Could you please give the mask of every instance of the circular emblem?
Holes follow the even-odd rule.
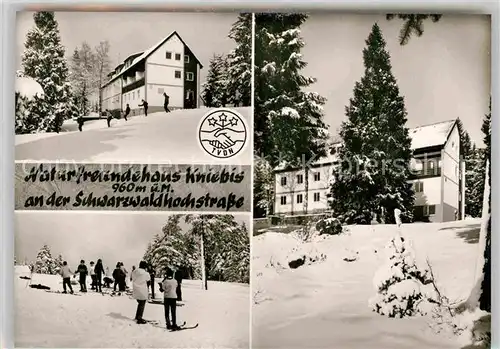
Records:
[[[204,115],[199,125],[199,142],[204,151],[216,158],[229,158],[234,156],[240,152],[245,146],[247,142],[247,132],[248,128],[245,120],[239,113],[234,110],[223,108],[212,110]]]

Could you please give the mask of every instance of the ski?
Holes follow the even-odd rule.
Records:
[[[61,291],[55,291],[47,290],[45,291],[49,293],[64,294],[77,296],[81,296],[81,294],[77,293],[65,293]]]
[[[186,326],[186,322],[183,323],[183,324],[178,327],[180,328],[174,331],[170,330],[170,332],[175,332],[185,330],[193,329],[197,328],[199,324],[198,323],[192,326]]]

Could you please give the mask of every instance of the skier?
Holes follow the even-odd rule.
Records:
[[[177,299],[178,301],[182,301],[182,292],[181,288],[182,280],[182,273],[179,265],[177,268],[174,277],[177,282],[176,291]]]
[[[107,109],[106,108],[107,124],[108,128],[111,127],[110,123],[112,119],[112,115],[110,111]]]
[[[82,128],[83,128],[84,121],[82,116],[79,116],[77,120],[78,126],[79,131],[82,132]]]
[[[90,274],[92,282],[91,283],[91,290],[95,290],[96,288],[96,274],[94,270],[95,266],[93,265],[95,264],[92,260],[90,263]]]
[[[174,275],[173,269],[167,268],[166,272],[166,276],[162,282],[162,287],[164,294],[164,309],[166,324],[166,328],[174,331],[179,330],[176,320],[176,304],[177,298],[176,289],[178,285],[177,281],[173,279]],[[172,323],[170,319],[169,313],[171,313],[171,317]]]
[[[131,110],[128,103],[126,106],[126,108],[124,116],[125,121],[129,121],[127,119],[127,117],[130,113]]]
[[[76,273],[80,274],[79,275],[80,292],[87,292],[86,285],[86,277],[88,274],[87,266],[85,265],[85,261],[83,260],[81,260],[80,264],[77,269]]]
[[[96,292],[102,292],[102,278],[104,273],[104,269],[101,258],[100,260],[99,258],[94,269],[96,276]]]
[[[168,107],[169,103],[169,97],[164,91],[164,108],[167,113],[171,112],[170,111]]]
[[[122,277],[119,284],[119,290],[123,292],[126,290],[127,286],[126,281],[128,272],[126,268],[125,267],[123,262],[120,262],[120,268],[122,272]]]
[[[118,285],[118,290],[120,290],[120,285],[122,278],[123,271],[122,271],[120,262],[117,262],[116,266],[113,272],[112,276],[114,280],[113,292],[114,291],[115,293],[117,291],[117,287]]]
[[[150,278],[148,272],[145,270],[148,268],[148,264],[144,261],[141,261],[138,268],[132,273],[133,291],[133,296],[137,301],[138,305],[135,317],[137,324],[143,324],[147,323],[143,318],[145,307],[148,297],[148,291],[147,282]]]
[[[75,293],[74,292],[71,285],[71,275],[75,274],[73,273],[68,265],[67,261],[64,261],[60,271],[63,281],[63,293],[67,293],[67,287],[68,285],[71,294]]]
[[[155,269],[152,265],[150,265],[149,270],[150,279],[151,291],[151,298],[154,299],[155,299],[155,278],[156,274]]]
[[[142,100],[142,104],[139,105],[139,107],[143,107],[144,108],[145,116],[147,116],[148,104],[143,98]]]
[[[132,270],[130,278],[130,281],[132,281],[132,274],[136,269],[136,267],[134,266],[132,266]]]

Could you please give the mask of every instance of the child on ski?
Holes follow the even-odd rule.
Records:
[[[177,282],[176,293],[177,297],[177,301],[182,301],[182,292],[181,288],[182,280],[182,272],[179,265],[178,267],[177,265],[177,269],[174,275],[174,278]]]
[[[148,104],[143,98],[142,100],[142,104],[139,105],[139,107],[143,107],[144,108],[145,116],[147,116]]]
[[[104,273],[104,269],[103,264],[101,259],[98,259],[94,270],[96,275],[96,292],[102,292],[102,278]]]
[[[174,274],[173,269],[167,268],[166,272],[166,276],[162,282],[162,287],[164,294],[164,309],[166,324],[166,328],[174,331],[179,330],[176,320],[176,306],[177,296],[176,292],[177,282],[174,278]],[[171,312],[171,317],[172,323],[170,320],[170,314]]]
[[[124,117],[125,121],[129,121],[127,119],[127,117],[130,113],[131,110],[129,104],[127,104],[126,107]]]
[[[138,304],[135,317],[137,324],[143,324],[148,323],[143,319],[143,315],[148,297],[148,291],[147,282],[149,279],[149,274],[147,271],[148,265],[146,261],[141,261],[138,268],[132,273],[133,291],[133,296],[136,300]]]
[[[76,273],[80,274],[79,275],[80,292],[87,292],[86,285],[86,277],[88,273],[87,267],[84,260],[81,260],[80,264],[77,269]]]
[[[74,292],[71,285],[71,275],[75,275],[74,274],[68,265],[67,261],[64,261],[60,271],[63,281],[63,293],[67,293],[67,287],[69,287],[70,293],[73,294]]]

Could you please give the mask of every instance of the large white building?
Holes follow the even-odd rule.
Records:
[[[169,95],[169,109],[190,108],[197,108],[200,104],[200,70],[203,66],[179,35],[175,31],[147,50],[130,55],[108,75],[109,79],[100,89],[102,103],[101,111],[110,110],[125,110],[127,103],[130,107],[132,116],[141,112],[139,105],[142,99],[147,100],[149,107],[148,112],[162,111],[164,103],[163,93]]]
[[[465,186],[465,163],[461,161],[460,142],[457,120],[452,120],[410,129],[413,153],[412,168],[413,177],[410,181],[413,185],[415,197],[414,217],[418,220],[441,222],[463,218]],[[295,215],[304,214],[305,186],[304,169],[276,168],[275,173],[275,214]],[[329,188],[329,182],[333,169],[339,161],[336,152],[341,145],[338,143],[333,146],[330,154],[325,158],[313,164],[309,172],[308,213],[316,213],[328,210],[327,195]]]

